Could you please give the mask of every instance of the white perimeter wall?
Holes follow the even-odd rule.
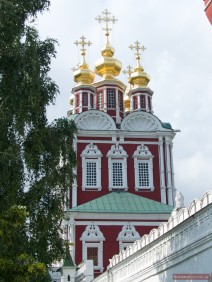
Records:
[[[137,241],[125,251],[123,251],[111,259],[109,267],[107,271],[92,281],[99,282],[135,282],[146,281],[151,282],[180,281],[178,280],[173,280],[173,274],[212,274],[212,193],[208,192],[204,196],[202,200],[194,200],[188,209],[183,208],[173,213],[168,222],[150,232],[150,234],[143,236],[141,240]],[[195,280],[188,280],[191,281],[197,281]],[[200,281],[206,280],[197,280]]]

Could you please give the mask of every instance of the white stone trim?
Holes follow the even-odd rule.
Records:
[[[153,175],[153,156],[146,145],[145,147],[144,144],[142,144],[138,146],[132,157],[134,158],[134,162],[135,178],[135,190],[137,191],[145,189],[153,191],[154,190]],[[143,186],[139,184],[139,163],[147,163],[148,165],[149,183],[149,185],[147,186]]]
[[[101,162],[102,154],[98,148],[97,146],[92,143],[88,144],[81,154],[82,162],[82,189],[83,191],[88,190],[96,190],[100,191],[102,187],[101,186]],[[96,185],[88,185],[87,182],[87,167],[88,163],[95,163],[96,165]]]
[[[170,129],[167,129],[163,128],[158,118],[157,118],[153,115],[151,113],[139,111],[133,111],[124,118],[121,123],[121,128],[122,130],[131,131],[170,131]]]
[[[172,177],[171,164],[170,147],[172,143],[171,139],[170,138],[166,136],[165,139],[165,148],[166,166],[166,177],[167,181],[168,199],[168,204],[172,206],[174,206],[173,188],[172,183]]]
[[[111,146],[111,148],[108,152],[107,155],[108,159],[108,163],[109,181],[109,189],[110,191],[114,189],[123,189],[126,191],[128,190],[127,177],[127,158],[128,156],[126,152],[123,148],[122,146],[117,143],[117,144]],[[117,163],[117,162],[122,164],[122,175],[123,185],[119,186],[113,186],[113,163]]]
[[[121,251],[125,249],[128,245],[133,243],[135,241],[140,239],[141,238],[139,234],[136,230],[134,226],[131,222],[126,222],[123,227],[121,232],[119,234],[117,238],[117,241],[119,241],[119,251]]]
[[[198,269],[203,273],[211,274],[212,237],[212,192],[207,192],[200,200],[192,202],[189,208],[184,208],[174,211],[167,223],[162,223],[158,229],[153,229],[148,235],[144,235],[140,240],[135,241],[133,245],[116,255],[110,260],[110,264],[106,272],[94,279],[94,282],[127,282],[150,281],[154,282],[163,280],[169,281],[173,280],[173,273],[177,273],[182,274],[186,268],[186,273],[199,273]],[[196,211],[194,215],[192,210],[194,206]]]
[[[110,221],[104,222],[106,221],[100,221],[96,220],[93,222],[97,225],[104,226],[122,226],[128,223],[130,221]],[[161,223],[161,221],[154,221],[150,222],[142,221],[138,222],[134,221],[131,221],[131,224],[134,226],[159,226]],[[84,226],[88,224],[88,221],[77,221],[77,219],[75,225],[78,226]]]
[[[102,232],[101,232],[99,228],[94,222],[89,222],[91,223],[87,225],[85,230],[82,234],[81,238],[80,239],[82,242],[82,254],[83,260],[86,260],[87,258],[87,248],[90,247],[97,247],[98,249],[98,265],[96,266],[94,266],[94,270],[99,270],[101,273],[103,270],[103,242],[105,239]]]
[[[102,111],[94,110],[91,110],[80,113],[79,116],[78,114],[74,121],[78,129],[83,130],[87,130],[91,133],[92,130],[102,130],[100,131],[109,130],[116,130],[116,125],[112,117],[106,113]]]
[[[163,138],[161,137],[159,137],[159,159],[160,175],[160,181],[161,197],[161,201],[164,205],[165,204],[167,203],[166,196],[166,192],[165,179],[164,162],[164,155],[163,142]]]

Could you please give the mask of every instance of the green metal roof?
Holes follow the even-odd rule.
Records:
[[[166,122],[161,122],[163,128],[170,129],[172,129],[172,127],[170,123]]]
[[[174,208],[171,206],[154,201],[128,192],[121,192],[117,191],[115,192],[111,192],[108,194],[88,202],[84,204],[80,205],[68,210],[70,212],[76,212],[97,213],[137,213],[146,214],[163,213],[167,214],[171,213]]]

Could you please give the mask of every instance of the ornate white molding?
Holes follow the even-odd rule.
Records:
[[[110,191],[114,189],[123,189],[126,191],[128,190],[127,183],[127,158],[128,156],[126,152],[121,145],[117,144],[113,145],[112,145],[110,150],[109,150],[107,154],[108,160],[109,180],[109,189]],[[116,173],[114,173],[114,166],[117,164],[115,164],[116,162],[123,174],[119,175],[120,182],[122,182],[122,184],[118,185],[114,185],[114,177],[116,177]]]
[[[95,146],[93,143],[90,143],[90,145],[89,143],[83,151],[82,150],[81,157],[86,157],[90,158],[94,157],[95,158],[102,157],[102,153],[101,152],[98,148],[96,144]]]
[[[121,251],[131,243],[135,242],[135,241],[140,239],[141,238],[139,234],[136,230],[132,223],[128,222],[123,226],[123,227],[121,232],[119,234],[117,238],[117,241],[119,241],[119,250]]]
[[[148,189],[152,191],[154,190],[153,177],[153,160],[152,160],[154,156],[152,155],[147,146],[144,146],[144,144],[140,144],[142,145],[139,145],[133,155],[134,160],[135,178],[135,190],[138,191],[142,189]],[[142,169],[138,167],[143,164],[145,167],[145,171],[148,170],[147,175],[145,175],[146,179],[144,182],[147,182],[147,178],[148,176],[148,183],[143,184],[142,177],[143,179],[142,173]]]
[[[77,126],[78,129],[85,130],[116,130],[116,126],[114,121],[111,116],[101,111],[95,110],[89,110],[91,111],[87,111],[80,114],[76,117],[75,122]]]
[[[96,190],[100,191],[101,189],[101,160],[102,154],[98,147],[92,143],[89,143],[82,152],[81,154],[82,160],[82,189],[83,191],[88,190]],[[90,166],[90,174],[89,176],[88,168],[89,164],[91,166],[93,165],[92,172]],[[91,183],[91,177],[95,178],[95,183]],[[86,182],[88,177],[90,179],[90,183]]]
[[[137,111],[138,112],[133,112],[125,117],[122,122],[121,124],[121,128],[122,130],[135,131],[150,131],[163,130],[165,131],[166,129],[161,126],[160,122],[156,117],[149,113]]]
[[[92,222],[88,225],[87,225],[85,230],[82,234],[82,235],[80,239],[82,241],[104,241],[105,239],[102,232],[100,231],[99,227]]]
[[[94,265],[94,270],[99,270],[101,273],[103,270],[103,242],[105,239],[102,232],[100,231],[99,227],[92,222],[86,227],[86,228],[82,235],[80,239],[82,242],[82,252],[83,260],[87,260],[88,258],[88,248],[97,248],[98,252],[98,264],[96,265]]]
[[[133,155],[133,158],[148,159],[152,158],[154,157],[149,150],[148,147],[143,144],[139,145]]]
[[[123,148],[122,146],[117,143],[117,144],[111,146],[111,149],[108,151],[107,156],[107,157],[114,158],[112,157],[117,158],[122,158],[126,157],[124,158],[128,157],[128,156],[126,152]]]

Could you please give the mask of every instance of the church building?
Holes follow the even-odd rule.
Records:
[[[72,90],[71,107],[68,119],[74,120],[78,131],[73,141],[73,145],[77,158],[76,177],[70,190],[69,205],[65,212],[66,224],[65,222],[66,237],[69,241],[70,251],[73,261],[77,265],[87,259],[93,259],[95,276],[106,270],[109,263],[109,259],[132,243],[159,226],[163,222],[167,221],[173,209],[176,190],[174,180],[173,157],[172,152],[173,142],[176,132],[169,123],[162,122],[153,112],[153,92],[149,87],[150,76],[145,72],[140,59],[141,53],[145,48],[137,41],[129,47],[135,54],[135,62],[134,67],[128,67],[128,87],[117,78],[122,69],[122,64],[114,55],[115,51],[109,41],[109,25],[117,21],[106,9],[96,20],[105,24],[105,44],[101,51],[100,57],[95,64],[94,71],[90,70],[86,60],[86,47],[92,44],[83,36],[75,44],[81,46],[82,63],[74,71],[74,80],[76,84]]]

